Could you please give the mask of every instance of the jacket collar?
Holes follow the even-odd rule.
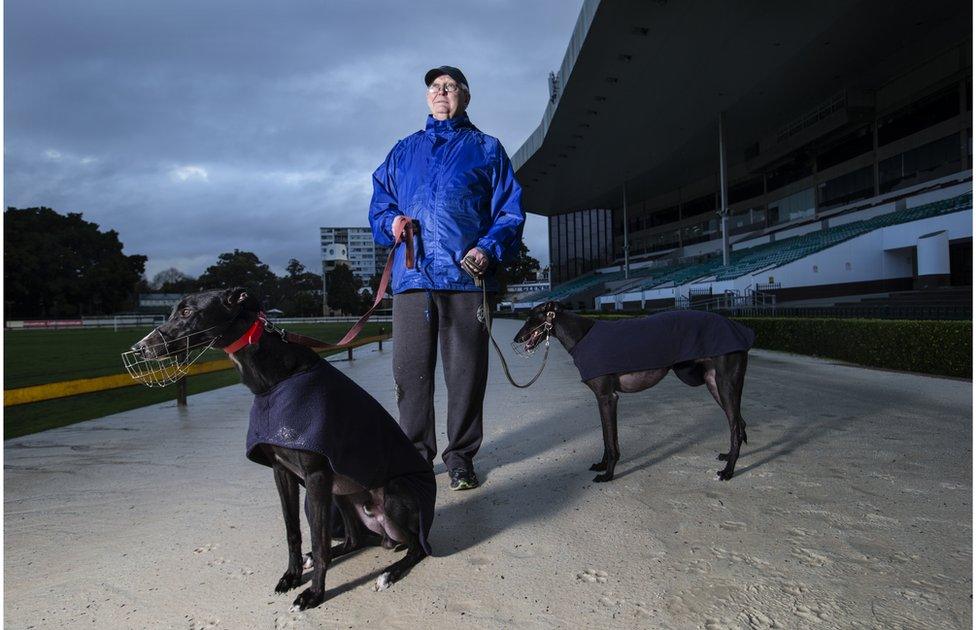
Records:
[[[454,118],[438,121],[432,115],[428,115],[426,124],[425,133],[433,135],[446,135],[454,133],[465,128],[474,128],[468,117],[467,113],[462,113],[461,115]]]

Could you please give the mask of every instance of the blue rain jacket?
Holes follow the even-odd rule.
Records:
[[[508,157],[498,139],[481,132],[463,115],[440,122],[428,115],[426,128],[399,141],[373,175],[373,195],[368,216],[376,244],[389,247],[393,245],[392,224],[395,217],[402,214],[415,219],[419,225],[415,243],[416,263],[414,269],[405,268],[405,247],[399,246],[394,256],[392,286],[394,294],[416,289],[468,291],[481,290],[460,266],[460,261],[471,248],[477,246],[486,252],[491,263],[486,274],[486,288],[491,291],[498,290],[494,272],[499,264],[509,262],[518,254],[525,215],[521,207],[521,190]]]

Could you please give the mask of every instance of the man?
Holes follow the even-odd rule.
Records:
[[[395,252],[392,283],[394,331],[393,368],[401,427],[427,461],[433,463],[437,450],[434,422],[433,377],[439,341],[448,393],[448,444],[442,455],[449,472],[451,489],[462,490],[479,486],[472,462],[482,442],[483,403],[488,369],[488,333],[478,314],[482,301],[481,287],[474,281],[477,276],[489,291],[497,291],[494,271],[517,254],[524,221],[520,189],[507,154],[497,139],[481,132],[470,121],[465,111],[471,99],[468,81],[459,69],[445,65],[426,72],[428,116],[426,128],[399,141],[373,175],[374,190],[369,217],[375,242],[390,247],[406,222],[413,221],[417,238],[415,267],[406,269],[404,247]]]

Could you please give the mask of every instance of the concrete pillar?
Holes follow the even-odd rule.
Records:
[[[947,286],[950,280],[949,244],[947,232],[943,230],[918,237],[917,245],[918,275],[915,284],[916,288],[920,289]]]

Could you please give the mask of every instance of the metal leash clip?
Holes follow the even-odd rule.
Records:
[[[283,342],[288,343],[287,335],[287,331],[282,328],[275,326],[271,321],[267,319],[263,319],[264,325],[264,330],[270,333],[279,335]]]

